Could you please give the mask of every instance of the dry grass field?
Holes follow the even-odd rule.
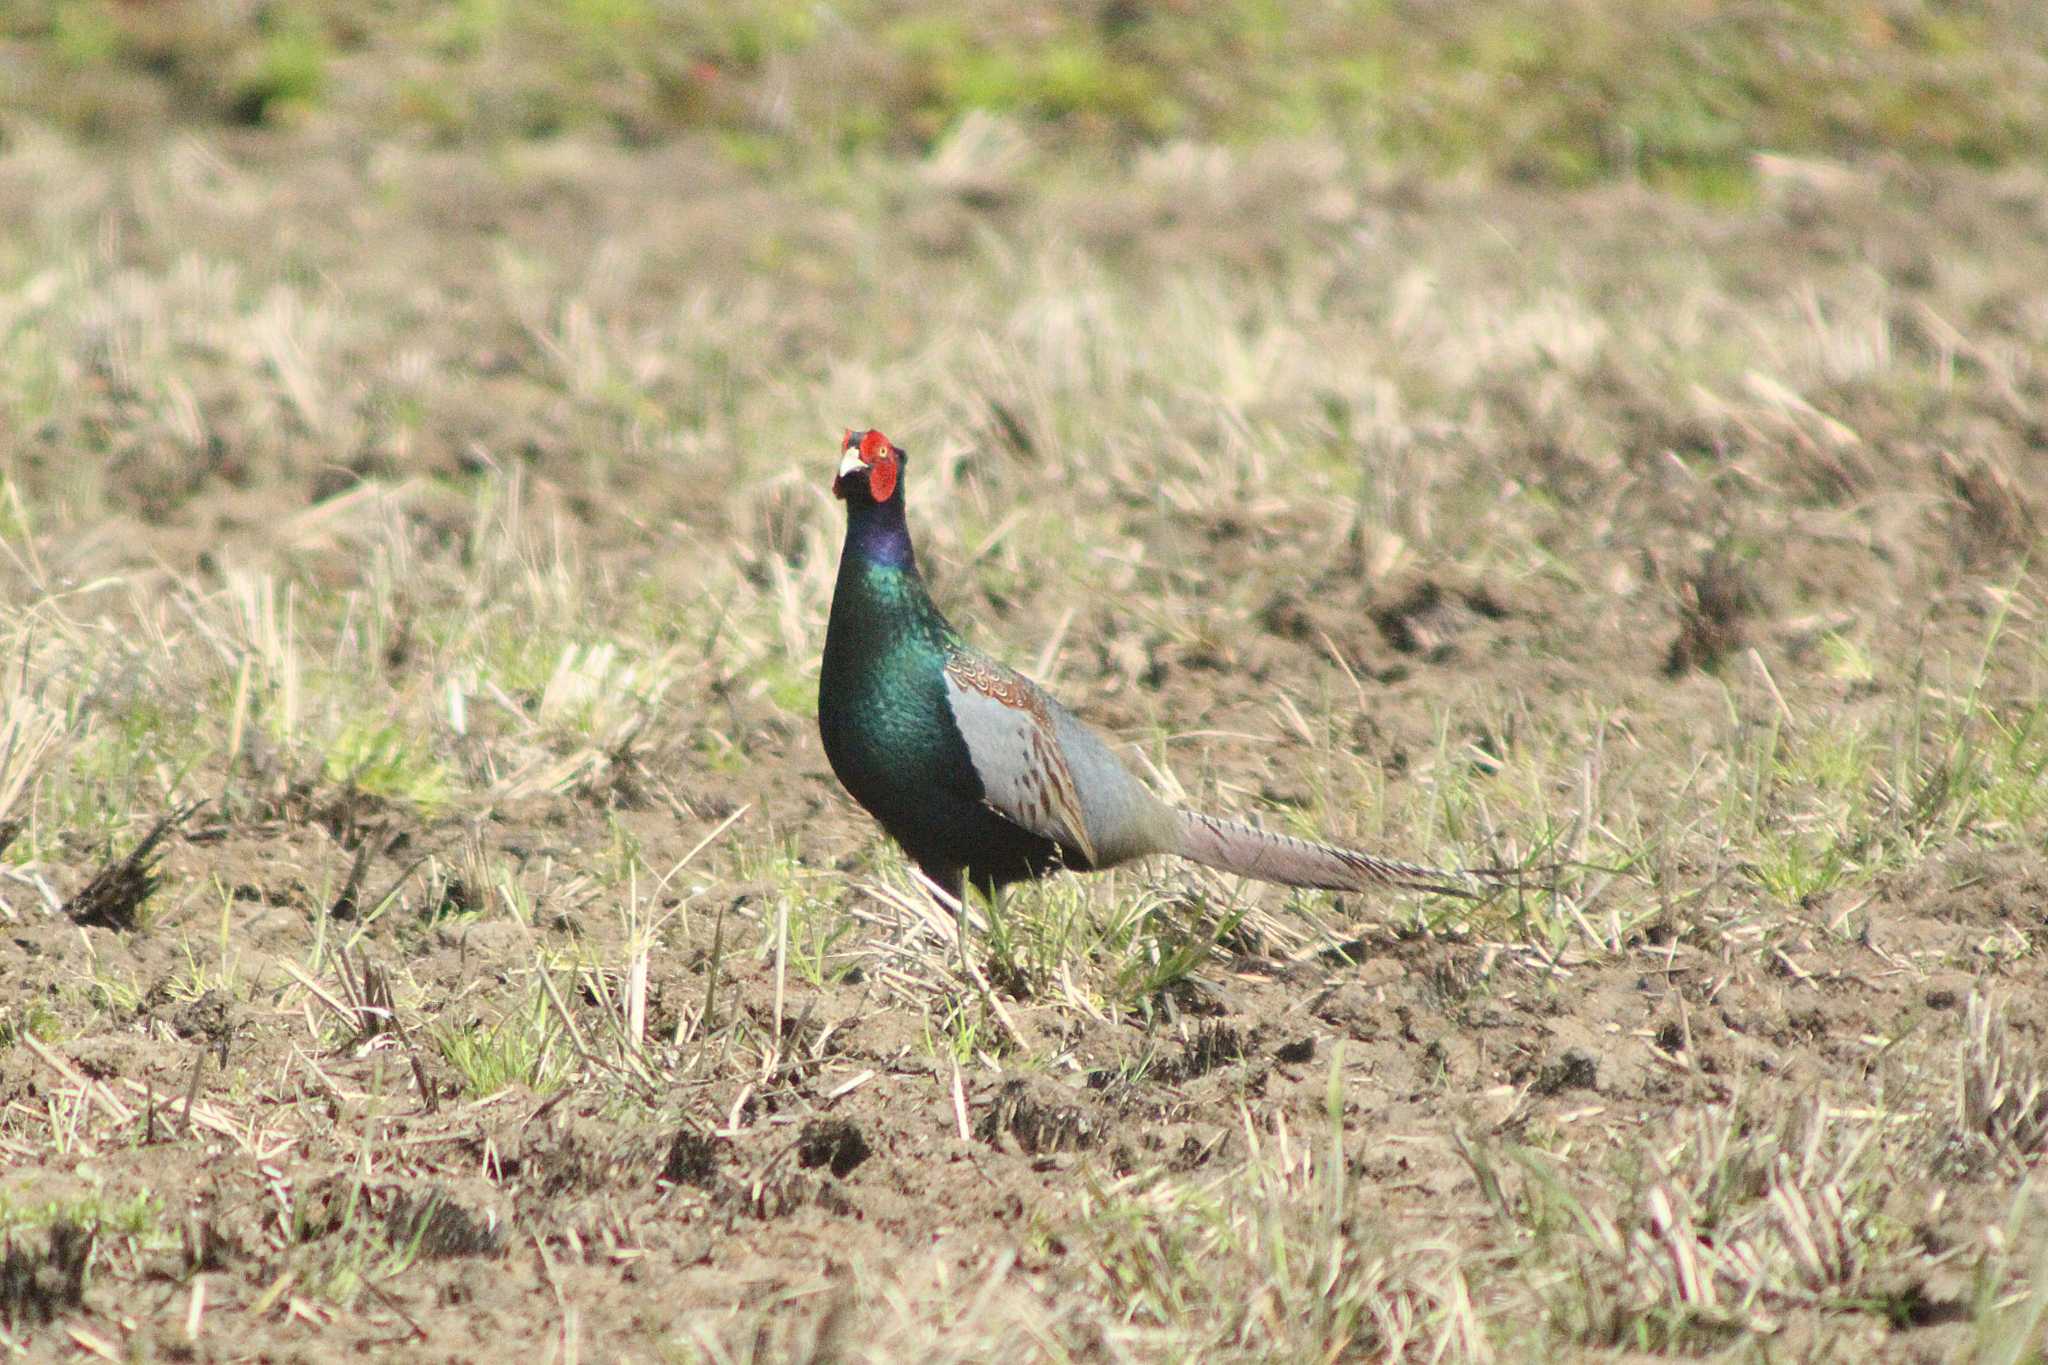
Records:
[[[2048,24],[2027,5],[1508,5],[1052,5],[305,4],[27,2],[0,25],[0,1348],[32,1358],[635,1361],[2041,1360],[2048,1315],[2048,173]],[[1166,791],[1219,810],[1432,863],[1544,868],[1485,903],[1286,892],[1162,863],[1011,891],[958,934],[824,765],[814,691],[843,515],[828,493],[841,428],[874,425],[911,450],[910,517],[937,598],[976,641],[1059,691]]]

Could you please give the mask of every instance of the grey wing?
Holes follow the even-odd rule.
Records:
[[[1018,825],[1083,855],[1091,866],[1105,866],[1164,847],[1158,835],[1168,812],[1120,763],[1097,736],[1028,678],[979,655],[960,651],[949,660],[946,670],[948,700],[991,808]]]

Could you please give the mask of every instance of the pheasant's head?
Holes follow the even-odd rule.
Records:
[[[834,496],[851,501],[865,500],[878,504],[886,503],[898,495],[900,478],[906,456],[903,450],[893,445],[882,432],[870,429],[865,431],[846,431],[842,443],[842,456],[833,485]]]

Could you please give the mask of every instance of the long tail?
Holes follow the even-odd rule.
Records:
[[[1399,887],[1470,899],[1479,899],[1471,874],[1390,860],[1355,850],[1312,842],[1187,810],[1175,810],[1179,825],[1177,855],[1208,867],[1280,885],[1356,892],[1376,887]]]

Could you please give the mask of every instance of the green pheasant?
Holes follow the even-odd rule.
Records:
[[[1469,898],[1468,875],[1285,836],[1166,804],[1139,783],[1093,732],[1032,681],[969,646],[935,606],[918,571],[904,510],[905,453],[877,430],[846,433],[833,492],[848,505],[848,523],[826,636],[817,709],[823,746],[836,776],[930,878],[957,897],[969,881],[984,890],[1058,870],[1092,871],[1154,854],[1171,854],[1235,874],[1284,885],[1342,890],[1397,886]]]

